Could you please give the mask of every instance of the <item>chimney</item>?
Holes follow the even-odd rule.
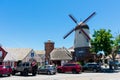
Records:
[[[50,60],[50,54],[51,52],[54,48],[54,42],[50,41],[52,40],[47,40],[49,41],[45,42],[45,64],[49,64]]]

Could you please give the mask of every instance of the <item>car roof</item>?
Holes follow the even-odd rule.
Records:
[[[47,66],[55,66],[53,65],[44,65]]]
[[[88,64],[98,64],[94,62],[92,63],[85,63]]]

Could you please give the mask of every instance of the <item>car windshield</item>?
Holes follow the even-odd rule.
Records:
[[[41,66],[40,69],[45,69],[45,66]]]
[[[47,69],[55,69],[55,66],[46,66]]]
[[[10,66],[6,66],[6,68],[12,68]]]
[[[44,65],[46,66],[41,66],[40,69],[55,69],[55,66],[49,65]]]

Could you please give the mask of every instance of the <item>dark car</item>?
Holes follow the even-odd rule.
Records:
[[[83,69],[82,68],[83,73],[85,71],[91,71],[96,72],[101,71],[101,66],[99,64],[95,63],[87,63],[82,67]]]
[[[81,65],[80,65],[77,63],[67,63],[62,66],[58,66],[57,68],[57,72],[59,73],[63,72],[61,73],[67,72],[78,73],[82,71],[82,69]]]
[[[51,75],[52,74],[56,74],[56,67],[53,65],[43,65],[45,66],[40,66],[42,67],[38,68],[38,74],[42,74],[40,73]]]
[[[5,75],[10,76],[12,72],[12,68],[10,66],[6,66],[0,65],[0,76],[7,76]]]

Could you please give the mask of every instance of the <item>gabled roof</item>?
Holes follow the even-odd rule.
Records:
[[[17,61],[15,55],[14,56],[10,53],[7,53],[7,54],[4,59],[3,61]]]
[[[55,48],[50,54],[50,60],[72,60],[72,56],[70,52],[65,48],[64,47],[62,48]]]
[[[0,50],[1,50],[5,52],[6,52],[5,49],[3,49],[0,45]]]
[[[35,50],[35,52],[38,56],[39,54],[39,58],[40,56],[43,62],[45,59],[45,51],[43,50]]]
[[[35,50],[35,53],[39,55],[41,55],[45,54],[45,51],[43,50]]]
[[[12,56],[17,60],[22,60],[30,53],[32,49],[30,48],[4,48],[9,54],[10,52]]]
[[[41,57],[42,59],[44,57],[45,53],[45,51],[43,50],[35,50],[35,53]]]
[[[69,48],[68,49],[69,52],[74,52],[74,46],[73,46]]]

